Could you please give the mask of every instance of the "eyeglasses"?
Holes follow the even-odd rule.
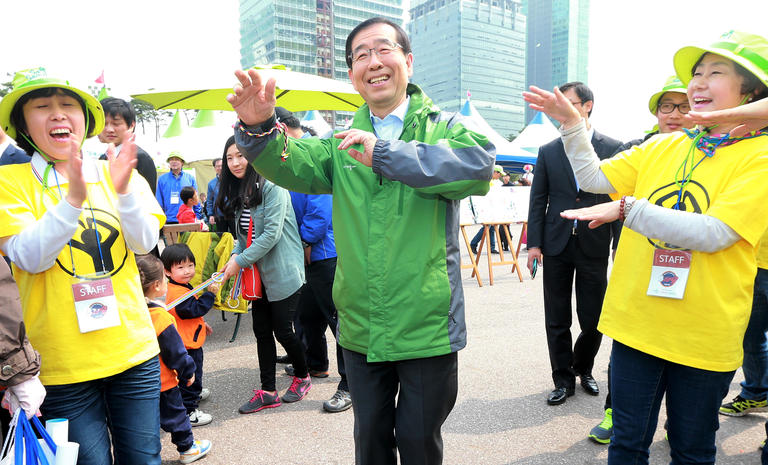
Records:
[[[658,105],[658,109],[661,113],[666,114],[672,113],[676,107],[682,115],[686,115],[690,110],[690,104],[687,102],[679,104],[667,103],[661,103]]]
[[[387,40],[381,44],[374,48],[364,49],[360,49],[353,52],[349,57],[353,65],[367,62],[374,53],[375,53],[378,58],[381,59],[389,55],[398,48],[402,48],[402,45]]]

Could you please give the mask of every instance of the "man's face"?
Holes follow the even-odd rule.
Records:
[[[493,171],[492,178],[494,180],[496,180],[500,178],[501,177],[501,173],[498,171]]]
[[[178,173],[182,168],[183,164],[182,160],[176,157],[171,157],[168,161],[168,163],[170,170],[176,173]]]
[[[214,166],[215,172],[217,177],[220,176],[221,171],[222,167],[222,161],[223,160],[219,159],[214,162]]]
[[[121,115],[106,115],[105,120],[105,125],[104,129],[98,136],[99,140],[104,143],[112,143],[116,146],[122,144],[124,140],[132,134],[135,124],[128,126],[126,122]]]
[[[360,94],[369,106],[372,113],[378,117],[383,118],[400,105],[406,99],[406,90],[409,78],[413,73],[413,57],[410,53],[405,55],[399,46],[389,53],[379,55],[370,49],[378,50],[398,43],[396,31],[391,25],[377,23],[361,30],[354,38],[351,45],[352,55],[363,50],[368,58],[352,63],[352,68],[348,70],[349,77],[354,87]]]
[[[660,133],[667,133],[681,130],[681,128],[693,128],[693,123],[685,121],[678,105],[682,105],[685,113],[690,109],[687,95],[677,92],[666,92],[659,100],[656,114]],[[674,105],[676,105],[670,113],[664,113],[662,109]]]
[[[575,89],[571,88],[562,94],[574,105],[574,106],[582,117],[586,120],[588,120],[588,116],[593,106],[593,102],[591,101],[582,102]]]

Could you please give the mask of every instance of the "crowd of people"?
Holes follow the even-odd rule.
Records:
[[[214,421],[199,405],[211,394],[205,386],[204,343],[211,330],[203,318],[213,307],[220,284],[255,266],[261,277],[260,296],[251,306],[260,380],[238,411],[245,415],[305,399],[315,378],[329,377],[327,328],[334,334],[339,385],[322,407],[328,412],[353,411],[356,464],[442,464],[442,426],[457,400],[458,353],[467,343],[458,233],[460,200],[514,183],[495,159],[495,148],[487,137],[466,128],[461,115],[440,110],[411,78],[414,59],[406,31],[386,18],[372,18],[357,25],[345,40],[349,79],[365,101],[347,130],[319,139],[290,112],[275,105],[275,80],[264,81],[257,70],[236,71],[237,85],[227,99],[239,118],[205,193],[198,192],[195,178],[184,171],[184,155],[173,151],[167,158],[170,171],[158,178],[152,159],[134,143],[135,113],[129,102],[111,97],[101,101],[38,68],[18,73],[0,108],[0,249],[13,269],[0,265],[0,357],[4,362],[0,380],[9,409],[69,420],[71,440],[80,444],[79,464],[160,464],[160,428],[170,433],[182,464],[196,461],[212,451],[211,441],[196,438],[191,429]],[[675,74],[650,98],[648,108],[659,124],[643,138],[624,144],[591,128],[594,93],[582,82],[565,83],[551,92],[531,86],[524,100],[560,123],[561,137],[541,147],[535,169],[527,166],[518,183],[531,186],[527,244],[529,270],[543,265],[544,312],[553,384],[545,403],[556,407],[575,394],[577,377],[585,393],[597,397],[602,392],[591,371],[604,334],[613,339],[604,419],[587,434],[598,443],[609,444],[608,464],[646,463],[662,400],[666,396],[668,436],[673,464],[714,463],[718,413],[735,416],[768,409],[768,246],[760,246],[768,228],[767,184],[761,181],[768,169],[768,40],[733,30],[707,47],[682,47],[673,58]],[[217,281],[194,288],[196,256],[186,243],[157,248],[161,227],[175,223],[200,223],[202,229],[235,236],[236,244]],[[96,136],[109,147],[99,160],[81,155],[84,139]],[[739,396],[724,404],[729,385],[742,360],[745,377]],[[280,361],[293,381],[284,393],[277,392],[276,373]],[[581,332],[572,342],[572,293]],[[288,354],[278,358],[275,339]]]

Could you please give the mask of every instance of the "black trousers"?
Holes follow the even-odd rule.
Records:
[[[354,430],[356,465],[393,465],[397,464],[396,447],[402,465],[437,465],[442,463],[443,447],[441,427],[455,404],[458,388],[457,353],[434,357],[393,362],[367,363],[366,355],[343,349],[355,419]]]
[[[561,254],[552,256],[546,255],[544,260],[543,283],[546,332],[553,380],[556,387],[574,388],[576,375],[591,374],[595,358],[600,346],[602,335],[597,329],[607,282],[607,265],[608,257],[593,258],[585,255],[578,243],[578,236],[573,235],[570,239],[565,249]],[[581,331],[574,345],[571,337],[572,311],[571,303],[575,273],[576,311]]]
[[[176,445],[178,451],[183,452],[192,447],[194,440],[187,411],[183,403],[181,393],[178,386],[160,393],[159,409],[160,415],[160,425],[163,430],[171,434],[171,442]]]
[[[199,404],[199,397],[202,391],[203,367],[203,351],[202,347],[197,349],[187,349],[187,352],[194,361],[196,365],[194,382],[190,386],[186,386],[184,382],[180,382],[178,387],[188,414],[197,409]]]
[[[335,273],[337,257],[316,261],[307,266],[306,281],[299,303],[299,319],[303,334],[303,339],[306,345],[306,356],[308,368],[323,371],[328,369],[327,341],[325,336],[326,328],[330,327],[335,337],[337,336],[338,328],[337,311],[332,299],[332,291]],[[338,386],[339,390],[349,391],[342,349],[336,342],[337,367],[341,380]]]
[[[262,285],[262,298],[254,301],[252,305],[253,330],[257,343],[257,351],[259,362],[261,389],[267,391],[275,391],[276,351],[275,338],[281,344],[291,359],[294,366],[296,376],[302,378],[306,377],[308,373],[302,345],[294,332],[292,322],[301,293],[300,289],[286,299],[272,302],[268,300],[266,291]]]

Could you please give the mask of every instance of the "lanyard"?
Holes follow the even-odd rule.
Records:
[[[677,200],[672,209],[679,210],[687,184],[691,181],[693,173],[698,166],[707,158],[714,157],[717,148],[728,139],[728,135],[720,136],[713,145],[713,141],[704,138],[706,130],[698,133],[692,140],[689,150],[677,171],[675,177],[675,183],[679,188],[677,196]],[[695,156],[697,148],[701,149],[704,155],[698,162],[695,162]],[[686,172],[689,162],[692,166],[688,174]]]
[[[219,282],[219,283],[223,281],[223,273],[219,272],[214,272],[208,280],[202,282],[202,283],[178,297],[178,298],[171,302],[166,304],[166,308],[173,308],[193,296],[198,292],[204,288],[208,287],[211,283],[215,282]]]
[[[86,185],[86,198],[87,208],[90,212],[94,231],[96,235],[97,247],[101,264],[101,272],[106,274],[107,270],[104,261],[103,251],[101,245],[101,239],[93,208],[89,199],[87,184]],[[55,199],[55,195],[47,184],[47,176],[53,166],[52,162],[48,164],[42,178],[32,165],[33,172],[43,185],[42,197],[47,192]],[[77,276],[75,263],[71,239],[67,242],[69,249],[73,276]],[[54,176],[57,186],[59,198],[56,200],[65,201],[58,178],[57,171],[53,169]],[[96,270],[97,274],[100,271]]]

